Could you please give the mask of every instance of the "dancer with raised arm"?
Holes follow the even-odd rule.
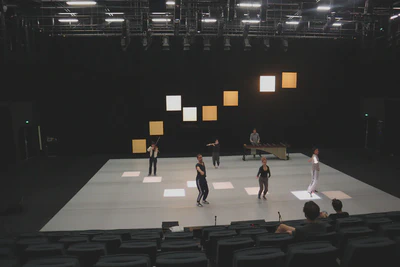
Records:
[[[146,150],[150,153],[149,162],[149,171],[148,176],[150,176],[152,172],[152,166],[154,163],[154,175],[156,175],[157,171],[157,157],[159,152],[158,147],[156,144],[157,143],[152,142],[151,146]]]
[[[271,175],[270,169],[268,165],[267,166],[267,161],[266,157],[262,157],[262,166],[260,167],[256,177],[259,179],[259,184],[260,188],[258,194],[258,199],[260,199],[261,195],[262,191],[263,193],[263,199],[267,200],[266,195],[268,191],[268,180]]]
[[[202,203],[204,204],[208,204],[210,203],[206,200],[209,192],[208,184],[206,178],[206,167],[201,154],[198,154],[197,157],[198,162],[196,165],[197,174],[196,178],[196,182],[199,193],[197,200],[197,206],[199,207],[203,207],[203,206],[200,202],[202,198]]]
[[[308,160],[308,162],[312,162],[311,177],[311,182],[309,186],[308,185],[308,190],[307,190],[311,197],[313,193],[318,192],[316,189],[318,183],[320,167],[319,166],[319,156],[318,158],[319,153],[319,149],[315,147],[313,149],[313,153],[312,157]]]
[[[206,145],[209,146],[213,146],[213,150],[212,155],[213,166],[216,168],[218,168],[220,164],[220,144],[218,139],[216,139],[214,143],[210,143]]]

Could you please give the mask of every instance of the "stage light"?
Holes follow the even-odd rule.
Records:
[[[286,21],[286,24],[291,25],[298,25],[299,23],[299,21]]]
[[[197,107],[183,107],[183,121],[197,121]]]
[[[261,4],[259,3],[240,3],[236,5],[239,7],[248,7],[257,8],[261,7]]]
[[[396,14],[398,15],[394,15],[389,18],[392,20],[393,20],[399,17],[400,15],[400,14]]]
[[[146,147],[146,139],[133,139],[132,142],[132,153],[145,153],[147,152]]]
[[[108,16],[118,15],[122,15],[125,13],[121,12],[107,12],[104,14],[110,15]]]
[[[69,23],[74,22],[78,22],[78,19],[60,19],[57,21],[62,22]]]
[[[60,15],[66,15],[75,16],[78,14],[76,13],[57,13]]]
[[[122,22],[125,20],[122,18],[109,18],[105,19],[105,21],[110,23],[113,22]]]
[[[211,46],[210,39],[208,38],[204,38],[203,41],[203,50],[205,51],[209,51],[211,50]]]
[[[149,124],[149,135],[155,135],[159,136],[164,134],[163,121],[150,121]]]
[[[217,19],[210,18],[209,18],[202,19],[202,22],[207,23],[213,23],[217,22]]]
[[[70,1],[66,2],[67,5],[76,6],[87,6],[96,5],[96,2],[94,1]]]
[[[244,51],[251,51],[251,47],[252,47],[248,38],[245,38],[244,41]]]
[[[162,50],[167,51],[171,50],[170,49],[169,42],[169,37],[167,36],[163,36],[162,41]]]
[[[260,76],[260,92],[275,92],[275,80],[276,80],[275,76]]]
[[[342,26],[342,23],[333,23],[332,26],[337,27]]]
[[[224,42],[224,50],[226,51],[230,51],[231,48],[230,39],[229,37],[225,37]]]
[[[330,6],[318,6],[317,9],[319,11],[329,11],[331,9]]]
[[[242,24],[243,23],[255,24],[260,23],[260,20],[251,20],[247,19],[249,20],[242,20]]]
[[[166,5],[175,5],[175,2],[173,1],[166,1]]]
[[[297,73],[295,72],[282,72],[282,88],[297,88]]]
[[[166,110],[169,111],[181,111],[182,107],[181,106],[181,96],[179,95],[167,95],[166,98]]]
[[[169,22],[172,20],[169,18],[152,18],[152,21],[155,22]]]
[[[223,105],[226,106],[238,106],[238,91],[224,91],[223,94]]]
[[[217,121],[217,106],[203,106],[202,109],[203,114],[202,115],[202,120],[205,121]]]

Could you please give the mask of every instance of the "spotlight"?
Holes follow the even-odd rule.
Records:
[[[203,39],[203,50],[205,51],[209,51],[211,50],[211,46],[210,39],[206,37]]]
[[[185,51],[189,51],[190,49],[190,40],[188,36],[185,36],[183,40],[183,50]]]
[[[230,51],[231,48],[230,39],[231,38],[227,37],[224,39],[224,50],[226,51]]]
[[[163,36],[162,39],[162,50],[164,51],[168,51],[170,50],[169,41],[169,37],[167,36]]]
[[[269,38],[265,38],[263,41],[264,45],[264,50],[267,51],[269,50],[270,46],[270,42]]]
[[[244,40],[244,51],[251,51],[251,47],[252,47],[248,38],[246,37]]]
[[[318,6],[317,9],[319,11],[329,11],[331,9],[330,6]]]
[[[87,6],[96,5],[96,2],[94,1],[66,1],[67,5],[76,6]]]

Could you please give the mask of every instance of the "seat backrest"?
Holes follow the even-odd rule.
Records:
[[[250,237],[238,237],[223,239],[219,240],[217,243],[216,260],[217,264],[218,267],[231,267],[232,265],[233,254],[235,250],[246,248],[253,247],[255,244],[254,240]]]
[[[307,266],[311,262],[323,262],[324,267],[336,266],[337,248],[333,246],[328,242],[305,242],[293,244],[289,245],[287,255],[285,267],[303,266]]]
[[[102,256],[94,266],[95,267],[150,267],[151,263],[150,259],[148,255],[114,255],[110,256]]]
[[[194,240],[186,240],[182,239],[184,240],[167,240],[163,242],[161,246],[161,250],[162,252],[179,251],[193,251],[200,250],[200,245],[198,241]]]
[[[193,252],[171,252],[161,253],[157,256],[156,263],[157,267],[208,267],[208,260],[206,256],[203,252]]]
[[[234,251],[233,258],[233,267],[261,266],[275,267],[282,266],[285,255],[279,248],[269,247],[250,247],[252,248],[247,248]]]
[[[30,260],[29,262],[24,265],[24,267],[50,267],[48,266],[55,267],[80,267],[80,265],[79,261],[76,257],[66,256],[60,256],[56,257]]]

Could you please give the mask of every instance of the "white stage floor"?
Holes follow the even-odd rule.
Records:
[[[257,199],[258,183],[256,175],[261,162],[258,156],[254,159],[249,157],[243,162],[241,156],[221,157],[221,166],[218,170],[213,168],[210,157],[204,157],[207,169],[207,178],[210,190],[208,201],[212,203],[201,208],[196,206],[198,191],[194,184],[196,173],[195,169],[196,157],[186,158],[159,158],[157,177],[146,178],[148,171],[148,159],[110,159],[73,198],[40,230],[45,231],[100,229],[160,228],[163,221],[179,221],[181,227],[193,226],[214,225],[214,216],[217,216],[217,224],[228,224],[232,221],[264,219],[268,221],[277,221],[279,210],[283,220],[300,219],[304,217],[302,210],[305,200],[298,199],[309,196],[306,191],[311,178],[310,167],[307,156],[300,154],[291,154],[290,160],[284,161],[270,157],[268,161],[272,175],[269,181],[268,201]],[[321,163],[317,197],[312,197],[322,210],[332,213],[331,198],[336,197],[342,199],[344,210],[352,214],[358,214],[399,210],[400,199],[388,194]],[[171,196],[176,193],[180,196]]]

